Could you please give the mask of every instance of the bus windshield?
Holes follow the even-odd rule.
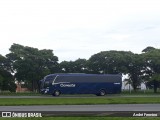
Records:
[[[49,87],[52,83],[55,77],[56,76],[48,76],[44,78],[44,86],[43,84],[44,88],[45,88]]]

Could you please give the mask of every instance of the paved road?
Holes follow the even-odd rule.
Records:
[[[80,96],[76,95],[78,96],[74,95],[63,95],[58,97],[54,97],[50,95],[46,95],[34,96],[6,96],[0,95],[0,98],[108,98],[121,97],[121,98],[126,97],[160,97],[160,95],[109,95],[103,96],[89,95],[78,95]]]
[[[109,105],[49,105],[33,106],[0,106],[0,111],[160,111],[160,104],[111,104]]]
[[[34,113],[38,114],[37,113],[41,115],[41,113],[43,117],[48,116],[99,116],[122,117],[122,116],[131,117],[135,115],[136,114],[140,114],[144,116],[144,114],[152,115],[160,117],[160,104],[114,104],[110,105],[51,105],[33,106],[0,106],[0,116],[5,114],[6,116],[6,113],[12,115],[12,117],[16,115],[24,113],[27,114]]]

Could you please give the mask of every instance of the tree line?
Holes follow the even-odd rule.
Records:
[[[160,85],[160,50],[153,47],[148,47],[143,50],[141,54],[136,54],[129,51],[113,51],[115,50],[107,51],[103,51],[93,55],[87,60],[85,59],[78,59],[74,61],[63,61],[58,64],[58,57],[53,54],[53,50],[47,49],[39,50],[39,49],[21,45],[17,44],[13,44],[10,48],[10,53],[4,56],[0,55],[0,90],[8,90],[14,93],[16,88],[15,81],[21,82],[25,82],[25,86],[31,90],[36,91],[40,89],[39,80],[43,79],[43,77],[49,74],[58,73],[75,73],[108,74],[127,74],[128,76],[127,82],[130,83],[135,91],[137,90],[139,85],[143,82],[149,87],[153,87],[155,92],[157,92],[157,89]]]

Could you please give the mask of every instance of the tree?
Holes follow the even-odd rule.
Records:
[[[60,63],[60,68],[62,73],[87,73],[88,72],[87,67],[87,60],[85,59],[78,59],[74,61],[71,61],[67,62],[69,61],[64,61]]]
[[[154,49],[156,48],[149,46],[147,47],[143,50],[141,51],[145,53],[152,51],[153,50],[156,50]]]
[[[127,67],[132,60],[132,57],[134,54],[130,52],[120,51],[104,51],[99,53],[98,53],[90,57],[89,61],[89,65],[90,71],[93,71],[93,73],[100,73],[105,74],[103,73],[110,74],[115,74],[120,73],[124,72],[122,73],[127,73]]]
[[[10,61],[10,65],[14,67],[11,68],[14,70],[11,70],[15,73],[15,77],[20,83],[21,81],[25,82],[32,91],[37,91],[39,88],[39,80],[43,78],[46,75],[52,73],[50,72],[54,72],[54,68],[56,68],[58,64],[58,62],[57,64],[58,58],[55,56],[54,55],[52,50],[48,50],[44,49],[45,50],[39,50],[36,48],[35,48],[24,46],[17,44],[13,44],[10,49],[11,53],[10,53],[6,55],[8,61]]]
[[[15,82],[13,76],[12,75],[8,70],[6,66],[6,58],[4,56],[0,55],[0,90],[8,90],[12,92],[15,92],[16,88]]]
[[[121,56],[118,51],[103,51],[105,52],[101,52],[91,56],[89,59],[89,68],[92,73],[105,74],[105,73],[112,74],[119,72],[117,71],[118,66],[119,62],[118,64],[120,57],[121,59]]]
[[[142,71],[144,66],[143,65],[142,59],[144,58],[140,57],[142,56],[138,54],[134,54],[132,57],[132,59],[128,65],[127,68],[129,76],[129,77],[131,80],[132,81],[131,84],[134,90],[134,92],[135,90],[136,92],[138,85],[139,87],[142,82],[143,71]]]
[[[159,60],[160,56],[160,49],[153,49],[145,53],[143,53],[144,58],[143,61],[145,63],[145,67],[144,71],[147,81],[148,82],[149,82],[153,83],[154,87],[154,93],[158,92],[157,91],[158,86],[159,88],[160,78],[160,58]]]
[[[129,85],[129,91],[131,94],[131,85],[133,84],[131,79],[124,79],[125,84],[126,85],[124,86]]]
[[[142,63],[139,56],[139,55],[131,53],[133,52],[119,51],[104,51],[99,53],[98,53],[90,57],[89,62],[89,71],[93,72],[91,73],[106,74],[117,74],[119,73],[128,74],[129,78],[132,82],[132,86],[136,92],[137,86],[139,86],[141,81],[141,79],[140,77],[142,73],[141,72]]]

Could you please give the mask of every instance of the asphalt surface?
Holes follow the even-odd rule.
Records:
[[[0,106],[0,111],[68,111],[66,112],[71,111],[160,111],[160,104],[112,104],[108,105],[44,105],[36,106],[38,105],[30,106]]]

